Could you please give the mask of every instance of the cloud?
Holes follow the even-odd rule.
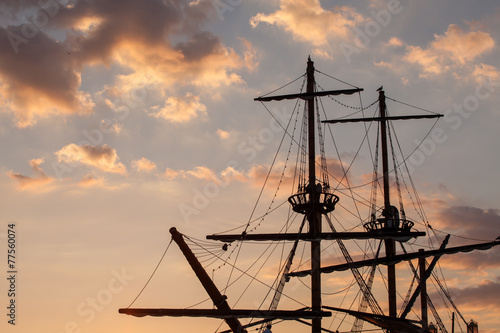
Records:
[[[423,75],[438,75],[448,71],[453,67],[465,65],[486,52],[492,50],[495,45],[494,41],[488,33],[480,31],[474,31],[466,32],[456,24],[450,24],[446,32],[442,35],[435,35],[433,40],[426,49],[419,46],[407,46],[405,58],[408,62],[419,65],[423,71]]]
[[[458,26],[451,23],[444,35],[435,35],[435,41],[431,43],[431,48],[437,52],[441,52],[446,54],[455,62],[463,65],[467,62],[472,60],[485,52],[490,50],[494,47],[495,43],[491,36],[488,33],[480,31],[473,31],[466,33]]]
[[[193,177],[197,179],[208,181],[213,181],[217,180],[217,178],[216,173],[212,170],[204,166],[199,166],[197,167],[196,167],[192,170],[186,171],[185,174],[186,175]]]
[[[214,182],[218,181],[218,178],[216,172],[207,167],[203,166],[198,166],[190,170],[174,170],[170,168],[167,168],[164,174],[166,179],[171,180],[178,178],[188,178]]]
[[[132,167],[138,172],[146,172],[148,173],[153,171],[157,169],[157,167],[155,163],[144,157],[140,158],[142,159],[132,161]]]
[[[398,47],[403,46],[403,43],[399,38],[395,37],[391,37],[389,41],[387,43],[388,46]]]
[[[152,114],[154,117],[164,119],[171,122],[178,123],[187,122],[201,115],[206,115],[207,108],[204,104],[200,103],[200,97],[188,92],[184,97],[169,97],[166,101],[163,107],[157,112]]]
[[[450,256],[444,256],[440,261],[443,265],[454,269],[472,270],[476,271],[490,269],[495,268],[499,268],[500,254],[500,248],[497,247],[483,251],[477,250],[473,252],[464,254],[457,254]]]
[[[229,132],[226,131],[221,129],[218,129],[216,133],[219,137],[219,138],[224,139],[228,139],[230,136]]]
[[[484,210],[479,208],[467,206],[456,206],[454,207],[450,207],[440,210],[437,214],[439,228],[443,229],[452,230],[454,235],[462,236],[474,239],[480,239],[491,240],[499,236],[500,236],[500,231],[496,235],[494,232],[500,229],[500,211],[497,209],[492,209]]]
[[[243,44],[245,48],[245,50],[243,53],[243,60],[245,65],[244,67],[251,71],[255,70],[258,66],[259,64],[259,59],[257,50],[255,48],[251,43],[251,42],[244,38],[240,37],[239,39]]]
[[[39,119],[50,115],[73,114],[85,114],[93,111],[94,104],[90,95],[79,90],[81,82],[81,77],[78,66],[67,52],[65,46],[42,32],[28,40],[24,39],[27,43],[16,46],[7,38],[0,38],[0,111],[13,113],[16,118],[19,127],[24,127],[32,125]],[[19,36],[13,27],[4,28],[0,27],[0,36],[10,36],[10,40],[15,36]]]
[[[458,246],[457,242],[464,244],[478,243],[491,241],[500,235],[500,219],[499,210],[495,209],[484,210],[475,207],[465,206],[457,206],[453,207],[447,207],[439,210],[436,214],[435,220],[432,224],[434,228],[444,231],[458,237],[452,237],[453,244],[449,246]],[[440,261],[445,265],[455,269],[472,269],[476,270],[494,267],[499,267],[500,253],[500,248],[496,247],[485,251],[477,250],[469,253],[459,254],[452,256],[444,256]],[[458,255],[461,260],[456,260]]]
[[[208,31],[202,30],[203,24],[210,21],[211,15],[215,14],[211,1],[201,1],[195,4],[188,4],[188,1],[162,2],[150,0],[141,1],[140,5],[135,1],[130,0],[124,1],[113,0],[104,2],[79,2],[71,9],[65,11],[61,18],[61,22],[74,29],[75,23],[89,17],[98,17],[101,23],[88,33],[73,35],[70,42],[74,54],[81,62],[93,64],[116,63],[129,71],[117,78],[116,85],[125,92],[132,88],[153,85],[160,85],[172,89],[175,84],[192,84],[205,87],[218,87],[242,82],[241,77],[231,70],[245,67],[245,61],[231,48],[225,47],[217,36]]]
[[[239,171],[230,166],[218,173],[215,171],[205,166],[198,166],[190,170],[174,170],[170,168],[167,168],[163,176],[168,180],[181,179],[194,179],[217,183],[223,182],[227,182],[235,180],[242,182],[248,182],[252,176],[248,176],[253,172],[251,170],[248,174],[243,171]]]
[[[11,172],[8,173],[9,177],[17,181],[21,189],[31,189],[33,190],[41,188],[45,188],[46,186],[54,181],[54,179],[46,175],[46,174],[40,166],[44,161],[43,159],[33,159],[29,162],[35,175],[34,177],[27,176],[19,173],[15,173]]]
[[[485,310],[497,312],[500,307],[500,299],[498,296],[498,291],[500,287],[500,280],[498,277],[496,281],[486,280],[475,286],[462,289],[452,288],[450,290],[450,295],[456,295],[455,301],[460,303],[461,306],[469,309],[469,311]]]
[[[438,54],[432,50],[424,50],[419,46],[408,46],[407,49],[406,59],[408,62],[420,65],[426,74],[433,74],[438,75],[444,72],[449,70],[449,65],[445,65],[442,60],[442,56]]]
[[[499,82],[500,80],[500,71],[499,71],[493,66],[481,63],[482,64],[475,65],[473,73],[473,76],[478,84],[482,84],[486,80],[490,80],[494,82]]]
[[[183,174],[184,176],[184,173],[176,170],[170,169],[172,168],[167,168],[164,173],[164,177],[168,180],[173,180],[177,178],[182,177]]]
[[[55,153],[59,162],[67,163],[69,165],[74,165],[75,163],[79,163],[97,168],[98,169],[106,172],[122,174],[126,174],[126,168],[122,163],[118,162],[118,157],[116,153],[116,150],[106,145],[97,146],[69,144],[65,146]]]
[[[294,38],[300,41],[311,43],[315,46],[325,46],[332,37],[344,39],[352,35],[352,30],[357,23],[365,20],[355,9],[346,6],[336,7],[331,11],[322,8],[319,0],[280,0],[280,9],[268,15],[260,13],[253,17],[250,22],[254,28],[261,23],[265,23],[277,26],[292,34]],[[316,54],[321,54],[317,48]]]
[[[265,181],[267,181],[267,186],[276,187],[288,186],[290,188],[293,183],[296,187],[298,184],[294,180],[296,171],[294,167],[290,167],[284,168],[285,163],[276,163],[271,171],[269,170],[270,166],[262,164],[260,165],[253,165],[249,170],[238,170],[231,166],[226,167],[223,171],[217,172],[205,166],[198,166],[190,170],[175,170],[168,167],[164,173],[164,177],[169,180],[188,178],[214,182],[224,182],[237,181],[250,184],[254,186],[262,186]],[[344,184],[346,179],[342,177],[343,172],[339,161],[332,159],[327,159],[327,168],[329,172],[330,183],[335,184],[338,180],[342,180]],[[320,159],[316,161],[319,163]]]
[[[96,177],[96,176],[89,174],[82,178],[78,184],[81,187],[88,188],[93,187],[97,187],[106,188],[105,182],[104,178],[100,177]]]
[[[7,4],[4,14],[12,25],[0,28],[0,35],[11,37],[0,39],[0,111],[12,113],[20,127],[31,126],[42,117],[90,113],[96,108],[93,99],[89,92],[82,91],[82,68],[98,65],[117,65],[120,74],[112,77],[112,85],[119,94],[127,94],[134,89],[148,87],[168,91],[175,96],[177,89],[186,86],[210,89],[244,83],[237,71],[246,68],[252,71],[257,65],[256,54],[250,42],[244,40],[244,54],[240,56],[234,49],[224,46],[219,37],[201,28],[216,16],[212,2],[207,0],[194,3],[187,1],[167,1],[145,0],[140,2],[129,0],[110,0],[106,1],[77,1],[68,6],[63,6],[56,2],[57,12],[49,12],[29,1]],[[47,16],[48,20],[31,34],[27,34],[26,23],[18,19],[31,8],[38,14]],[[201,104],[195,112],[204,112]],[[186,96],[177,98],[184,100]]]

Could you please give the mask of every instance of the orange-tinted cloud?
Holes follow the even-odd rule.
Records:
[[[221,139],[228,139],[230,137],[230,133],[224,130],[220,129],[218,129],[216,133]]]
[[[10,178],[15,179],[18,183],[21,189],[38,189],[43,188],[54,181],[54,179],[46,175],[46,174],[40,166],[43,162],[43,159],[33,159],[29,162],[32,168],[35,176],[31,177],[18,173],[9,172],[8,174]]]
[[[112,0],[105,3],[97,2],[79,2],[72,8],[59,15],[61,22],[74,28],[75,22],[81,22],[84,18],[93,17],[99,18],[99,24],[90,32],[73,35],[71,40],[72,52],[83,63],[97,64],[114,62],[128,69],[129,73],[120,75],[117,79],[116,86],[125,93],[134,88],[148,86],[160,86],[164,88],[172,88],[180,84],[192,84],[205,87],[218,87],[242,82],[240,76],[231,71],[244,67],[246,62],[231,48],[225,47],[217,36],[201,28],[215,12],[211,1],[204,1],[188,4],[188,2],[161,2],[150,0],[142,1],[139,6],[135,0],[120,1]],[[171,40],[181,40],[176,43]]]
[[[174,170],[170,168],[167,168],[164,173],[164,175],[165,179],[169,180],[173,180],[182,176],[184,174],[179,171],[175,170]]]
[[[10,2],[5,5],[4,15],[12,22],[19,22],[6,28],[0,28],[0,35],[12,37],[0,39],[0,111],[13,113],[20,127],[32,125],[40,118],[55,115],[77,114],[93,112],[95,106],[92,96],[81,90],[81,72],[85,66],[117,64],[122,70],[112,84],[117,93],[126,94],[135,89],[149,87],[162,90],[171,90],[170,95],[175,95],[178,88],[183,86],[211,88],[242,83],[242,78],[234,71],[245,68],[252,70],[257,64],[255,51],[249,41],[242,40],[244,55],[240,56],[234,49],[224,46],[218,37],[201,27],[216,16],[212,1],[166,1],[144,0],[139,3],[132,0],[109,0],[104,2],[94,1],[78,1],[69,6],[58,5],[57,13],[50,16],[48,22],[31,35],[27,36],[24,22],[18,21],[19,13],[31,7],[39,12],[44,10],[30,2]],[[57,31],[67,34],[63,40],[57,40],[49,32]],[[205,112],[200,105],[196,112]]]
[[[205,115],[207,110],[206,106],[201,103],[199,96],[196,96],[191,93],[186,93],[185,97],[170,97],[165,101],[165,105],[157,112],[152,114],[154,116],[158,118],[164,119],[171,122],[177,123],[186,122],[201,115]]]
[[[488,33],[480,31],[474,31],[466,32],[461,28],[454,24],[450,24],[446,32],[442,35],[435,35],[435,38],[426,49],[419,46],[408,46],[405,58],[408,62],[420,65],[423,71],[423,75],[428,75],[433,74],[438,75],[448,71],[454,66],[462,66],[470,62],[484,53],[491,50],[495,46],[495,42]]]
[[[449,290],[450,294],[454,296],[454,299],[461,307],[469,309],[469,311],[476,311],[482,309],[486,311],[498,312],[500,308],[500,298],[498,297],[498,293],[500,286],[500,279],[497,277],[496,281],[487,280],[481,281],[478,285],[462,289],[452,288]],[[440,298],[437,294],[436,298]]]
[[[500,230],[498,234],[492,233],[500,229],[500,211],[496,209],[492,209],[484,210],[479,208],[467,206],[456,206],[444,209],[438,212],[437,217],[438,218],[442,229],[453,230],[453,234],[468,237],[474,239],[493,239],[500,236]]]
[[[261,186],[266,182],[268,187],[279,187],[291,188],[292,184],[298,186],[298,182],[293,180],[296,172],[294,167],[290,167],[284,168],[284,163],[276,163],[271,171],[269,171],[270,165],[253,165],[248,171],[238,170],[231,166],[226,167],[223,171],[217,172],[205,166],[200,166],[196,167],[191,170],[175,170],[168,168],[165,170],[164,177],[169,180],[184,178],[197,179],[215,183],[224,182],[236,181],[248,183],[254,186]],[[330,183],[333,187],[337,182],[331,178],[342,179],[343,172],[340,164],[337,160],[327,159],[327,168],[329,172]],[[345,183],[345,179],[342,181]]]
[[[186,175],[202,180],[210,181],[214,181],[218,178],[217,177],[216,173],[212,170],[204,166],[198,166],[200,167],[196,167],[192,170],[189,170],[185,172]]]
[[[106,187],[104,179],[101,177],[96,177],[93,175],[89,174],[82,178],[78,184],[81,187],[87,188],[94,187]]]
[[[65,146],[55,153],[58,158],[58,161],[71,165],[78,163],[94,167],[98,169],[106,172],[122,174],[126,174],[127,171],[125,166],[117,160],[119,159],[116,153],[116,150],[106,145],[97,146],[69,144]]]
[[[495,209],[484,210],[475,207],[465,206],[456,206],[454,207],[447,207],[438,211],[435,215],[435,220],[431,224],[439,230],[447,232],[456,237],[452,237],[453,246],[464,244],[478,243],[491,241],[500,236],[500,217],[499,210]],[[457,269],[482,269],[494,267],[499,267],[500,253],[500,248],[497,247],[483,251],[479,250],[464,254],[457,254],[453,256],[444,256],[441,260],[442,264]],[[456,259],[459,255],[459,260]]]
[[[444,35],[436,35],[434,40],[431,45],[431,48],[437,52],[445,53],[455,62],[462,64],[472,60],[483,53],[492,49],[496,45],[493,39],[487,32],[477,31],[464,32],[463,29],[456,25],[450,24]]]
[[[28,40],[24,37],[25,42],[20,45],[12,44],[8,38],[0,38],[0,111],[13,113],[17,121],[18,126],[25,127],[33,124],[39,118],[57,114],[80,114],[92,112],[94,104],[90,95],[79,90],[81,79],[79,66],[68,53],[64,45],[54,40],[42,32]],[[18,36],[14,29],[10,28],[5,29],[0,27],[0,35],[4,36],[11,34]]]
[[[500,80],[500,71],[498,70],[493,66],[481,63],[481,64],[475,66],[474,70],[473,75],[477,83],[481,84],[485,81],[491,80],[493,82],[499,82]]]
[[[216,172],[207,167],[203,166],[198,166],[190,170],[175,170],[167,168],[164,174],[166,179],[171,180],[178,178],[192,178],[206,181],[210,181],[217,182],[218,178]]]
[[[335,36],[342,38],[350,36],[356,23],[363,21],[365,19],[355,9],[346,6],[340,7],[335,7],[332,11],[322,8],[319,0],[280,0],[280,9],[268,15],[261,13],[258,14],[251,19],[252,26],[255,27],[262,22],[277,26],[292,34],[294,38],[301,41],[308,42],[316,46],[323,46],[328,44],[328,40]]]
[[[138,172],[151,172],[157,169],[157,167],[155,163],[144,157],[140,159],[132,161],[132,167]]]

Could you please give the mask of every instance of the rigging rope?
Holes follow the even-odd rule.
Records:
[[[274,282],[278,282],[273,299],[269,307],[269,310],[276,310],[282,295],[285,284],[288,280],[287,274],[289,273],[295,254],[299,241],[299,235],[301,234],[306,221],[308,217],[304,216],[302,223],[299,229],[297,239],[296,239],[287,259],[287,261],[283,267],[280,280],[278,281],[279,274]],[[263,322],[263,323],[259,331],[262,331],[266,325],[267,322]],[[259,307],[259,309],[262,307],[264,302],[267,297],[267,294],[263,301]]]
[[[370,201],[371,205],[370,218],[372,222],[376,222],[376,216],[377,208],[376,204],[377,200],[378,188],[379,183],[378,180],[379,179],[378,174],[378,169],[379,147],[379,134],[380,126],[377,126],[377,137],[375,149],[375,158],[373,164],[372,188]]]
[[[288,133],[288,129],[293,118],[294,117],[290,117],[289,121],[286,127],[283,135],[279,144],[277,151],[275,155],[268,173],[266,176],[264,183],[261,189],[246,226],[242,234],[246,233],[250,225],[250,221],[251,221],[256,209],[270,176],[273,167],[276,162],[278,155],[280,149],[284,141],[284,139]],[[232,266],[232,268],[225,287],[224,290],[226,290],[230,282],[234,268],[236,266]],[[242,247],[241,245],[237,247],[238,249],[234,262],[235,264],[238,259]],[[279,189],[279,186],[275,193],[275,195],[271,203],[268,208],[267,213],[271,210],[272,205]],[[283,125],[279,122],[276,118],[266,107],[266,109],[281,126]],[[254,231],[260,224],[260,223],[255,227],[250,231]],[[302,91],[305,81],[305,79],[302,84],[301,92]],[[280,180],[280,185],[284,174],[284,170],[282,176]],[[294,140],[293,135],[292,137],[292,143]],[[298,104],[297,101],[294,110]],[[264,214],[265,217],[268,214]],[[290,153],[290,150],[287,159]],[[262,103],[264,106],[266,105]],[[235,250],[231,251],[234,252]]]
[[[274,289],[274,288],[266,283],[258,279],[254,276],[249,274],[248,272],[264,255],[271,246],[272,245],[278,245],[273,243],[269,244],[269,245],[263,253],[245,270],[243,270],[232,264],[218,255],[198,244],[202,248],[211,253],[215,256],[220,260],[225,262],[241,273],[240,277],[236,278],[231,284],[232,285],[242,277],[247,275],[253,281],[255,281],[269,288]],[[297,300],[290,296],[283,294],[287,298],[303,306],[308,306],[303,303]],[[189,239],[190,237],[184,234],[182,235],[186,238]],[[197,243],[191,239],[190,239],[193,243]],[[267,262],[268,258],[264,263]],[[263,265],[259,270],[262,269]]]
[[[156,272],[166,254],[169,248],[172,243],[173,239],[171,239],[164,252],[159,261],[148,280],[147,281],[144,286],[139,293],[130,304],[127,308],[130,308],[139,297],[145,289],[149,283]]]
[[[397,190],[400,207],[400,213],[402,217],[403,220],[406,220],[406,216],[403,204],[403,201],[401,192],[401,188],[399,180],[399,176],[398,173],[399,167],[395,167],[400,164],[397,161],[397,157],[395,153],[391,132],[392,124],[392,122],[388,122],[390,123],[387,129],[388,130],[388,134],[391,150],[392,159],[394,167],[395,182]],[[388,112],[389,111],[386,107],[386,112]],[[388,116],[390,115],[387,113],[387,117]]]
[[[268,93],[261,96],[259,97],[264,97],[269,95],[290,85],[297,81],[301,78],[304,78],[304,82],[307,74],[308,73],[304,73],[304,74],[300,76],[292,81]],[[302,87],[304,84],[303,82]]]
[[[378,303],[371,292],[371,288],[366,284],[366,282],[361,275],[358,269],[350,266],[350,269],[356,279],[356,281],[363,293],[363,297],[365,297],[371,309],[374,313],[379,315],[383,315],[383,312]],[[336,239],[337,242],[348,264],[352,263],[353,261],[347,249],[343,243],[341,239]],[[332,232],[336,232],[336,230],[328,215],[325,215],[327,221],[330,228]]]
[[[431,300],[429,295],[427,294],[426,296],[427,304],[431,311],[432,312],[437,324],[440,328],[442,333],[448,333],[432,301]],[[411,261],[408,261],[409,265],[410,268],[413,274],[414,280],[420,282],[420,279],[416,269]],[[404,310],[404,309],[409,302],[410,301],[410,297],[408,297],[405,301],[401,309],[401,311],[400,316]],[[400,243],[402,249],[405,254],[407,254],[406,248],[404,247],[403,243]],[[411,285],[409,290],[408,293],[410,293],[411,289]],[[412,287],[413,285],[413,280],[412,282]]]
[[[347,82],[334,77],[328,74],[322,72],[317,69],[315,69],[315,72],[317,72],[324,75],[337,81],[350,86],[354,88],[359,89],[359,87],[353,85]]]
[[[447,289],[443,286],[436,273],[432,271],[432,275],[435,280],[448,300],[455,310],[459,315],[466,325],[467,325],[467,323],[465,319],[460,312],[457,307]]]
[[[361,318],[356,317],[351,330],[351,333],[359,333],[361,332],[364,325],[364,320],[360,319]],[[369,300],[366,294],[363,294],[363,296],[359,305],[358,311],[363,312],[365,312],[369,302]],[[367,285],[369,291],[371,291],[376,270],[376,265],[373,265],[371,268],[369,277]],[[375,259],[377,259],[379,255],[381,247],[382,241],[379,242],[379,247],[376,254]]]
[[[405,105],[416,109],[430,113],[435,114],[437,115],[438,113],[431,111],[415,106],[414,106],[410,104],[393,99],[385,95],[386,99]]]

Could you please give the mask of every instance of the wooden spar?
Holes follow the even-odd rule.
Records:
[[[441,255],[458,253],[459,252],[469,252],[475,250],[486,250],[498,245],[500,245],[500,240],[495,240],[495,241],[484,243],[447,248],[442,250],[431,250],[398,255],[391,258],[386,257],[357,261],[351,263],[329,266],[324,267],[321,269],[322,273],[330,273],[338,271],[344,271],[354,267],[358,268],[377,265],[386,265],[390,263],[396,264],[402,261],[407,261],[419,258]],[[288,276],[293,277],[302,277],[310,274],[310,270],[305,270],[289,273]]]
[[[266,310],[244,309],[231,309],[227,310],[215,309],[170,309],[166,308],[142,309],[123,308],[118,310],[121,313],[139,317],[150,316],[163,317],[161,316],[178,317],[200,317],[215,318],[227,320],[239,320],[236,318],[263,318],[267,321],[276,319],[291,320],[296,320],[297,318],[308,319],[327,317],[331,317],[331,312],[325,311],[313,312],[315,311],[297,310]],[[238,332],[243,332],[245,326]],[[232,328],[231,331],[235,332]]]
[[[313,97],[318,97],[332,95],[339,95],[344,94],[349,95],[354,93],[363,91],[363,88],[357,88],[353,89],[336,90],[326,91],[321,91],[292,94],[284,95],[272,96],[266,97],[268,96],[258,97],[253,100],[262,102],[273,101],[278,101],[286,99],[295,99],[299,98],[305,100],[309,100],[315,98]]]
[[[226,296],[223,296],[208,275],[200,263],[184,240],[182,234],[179,233],[175,227],[169,229],[173,239],[178,245],[184,255],[198,278],[205,289],[211,298],[214,304],[220,311],[224,312],[231,313],[231,309],[226,300]],[[224,319],[233,332],[241,333],[243,330],[242,325],[236,317],[230,316]]]
[[[382,328],[391,330],[395,330],[395,332],[416,333],[422,333],[422,329],[414,324],[420,322],[411,320],[394,317],[363,312],[339,308],[327,306],[324,306],[324,308],[329,310],[346,313],[371,323],[377,326]]]
[[[244,241],[293,241],[298,240],[309,241],[313,239],[313,236],[309,233],[272,233],[268,234],[231,234],[207,235],[206,238],[212,240],[218,240],[223,242]],[[406,231],[398,232],[376,231],[371,231],[369,232],[339,232],[321,233],[315,237],[324,240],[335,240],[340,239],[344,240],[363,239],[375,239],[398,238],[415,238],[421,236],[425,236],[426,232],[414,232]]]
[[[337,119],[331,120],[325,120],[321,122],[323,123],[338,123],[361,122],[365,122],[387,120],[398,120],[421,119],[426,119],[439,118],[444,116],[441,114],[434,114],[432,115],[414,115],[396,116],[392,116],[383,118],[379,117],[356,118]]]

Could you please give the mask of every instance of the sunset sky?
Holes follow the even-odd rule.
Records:
[[[500,4],[493,0],[476,1],[382,0],[355,1],[303,0],[0,0],[0,252],[2,275],[0,282],[1,331],[58,333],[161,332],[213,332],[228,328],[217,319],[137,318],[117,313],[132,302],[147,282],[170,241],[170,226],[196,239],[241,226],[265,212],[273,198],[280,204],[291,192],[262,194],[261,204],[253,215],[254,205],[284,132],[270,113],[285,127],[294,102],[269,104],[269,112],[254,98],[272,91],[304,74],[309,55],[317,70],[364,89],[361,98],[364,107],[377,100],[377,88],[383,85],[387,96],[407,104],[387,104],[393,114],[423,113],[408,104],[446,115],[435,124],[429,120],[402,126],[397,133],[408,154],[412,174],[430,224],[441,237],[451,233],[450,246],[491,241],[500,235],[500,25]],[[478,320],[480,333],[500,333],[500,247],[485,251],[442,257],[439,268],[447,277],[446,281],[465,320]],[[190,307],[207,297],[179,251],[173,243],[154,277],[133,307]],[[16,224],[16,326],[8,325],[7,234],[8,224]],[[346,125],[336,138],[344,164],[352,159],[363,136],[362,125]],[[325,276],[325,305],[338,306],[336,292],[352,281],[352,275]],[[359,168],[349,170],[351,186],[370,182],[369,169]],[[324,90],[351,87],[317,73],[317,81]],[[269,186],[277,185],[287,154],[283,147]],[[262,272],[264,281],[271,285],[278,262],[270,260]],[[331,99],[333,107],[326,111],[331,119],[352,113]],[[289,293],[304,303],[310,302],[300,283],[294,282]],[[260,232],[278,232],[284,223],[268,221],[255,227]],[[237,308],[259,306],[258,291],[248,290],[249,303],[238,303]],[[215,271],[214,280],[222,288],[231,269],[223,267]],[[274,333],[310,330],[296,322],[290,326],[275,326]],[[245,285],[239,280],[227,294],[232,305]],[[350,326],[325,318],[326,328],[348,330]],[[345,105],[360,106],[358,95],[341,100]],[[330,155],[331,172],[338,175],[338,158]],[[303,307],[287,298],[282,307],[293,309]],[[239,264],[244,268],[251,264],[251,258],[242,254]],[[361,151],[359,158],[369,165],[368,151]],[[290,185],[290,169],[286,172],[283,185]],[[298,81],[282,93],[296,92]],[[211,309],[210,301],[196,306]],[[360,194],[369,196],[369,190],[360,190]]]

